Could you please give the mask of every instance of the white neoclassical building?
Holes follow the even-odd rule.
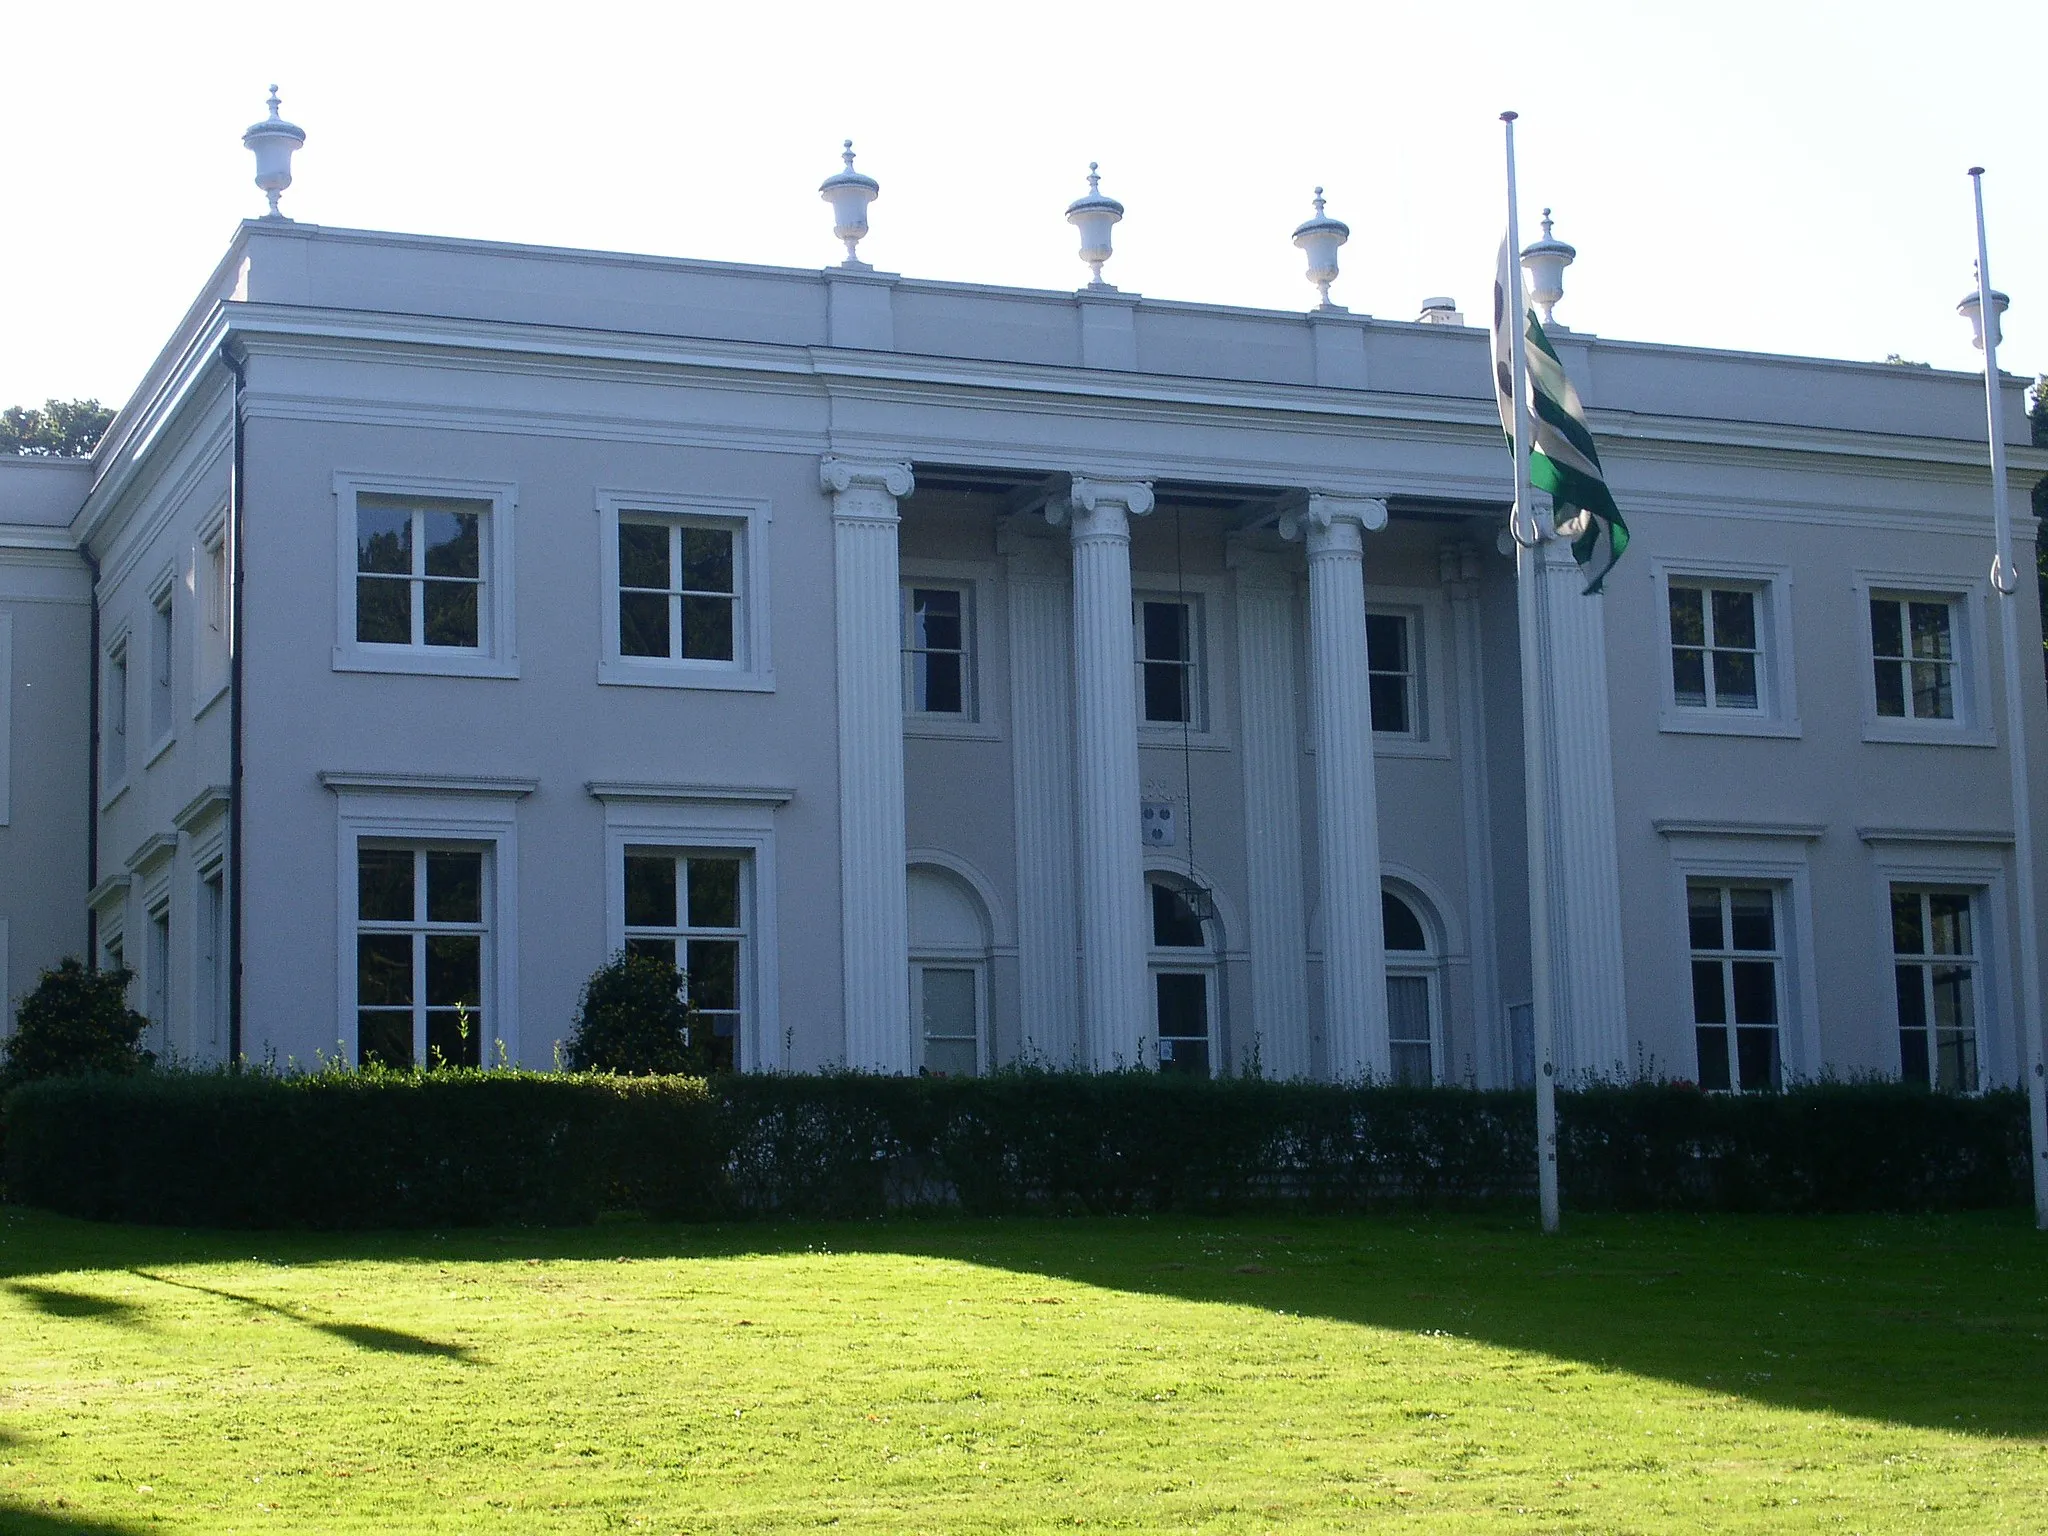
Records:
[[[550,1063],[589,973],[623,945],[672,953],[740,1068],[974,1072],[1018,1062],[1506,1085],[1531,1072],[1522,716],[1513,565],[1499,550],[1511,474],[1490,390],[1487,336],[1439,300],[1417,320],[1154,302],[1099,282],[1065,293],[899,279],[858,264],[799,270],[345,230],[268,217],[245,223],[90,463],[0,459],[0,992],[12,1000],[66,952],[128,964],[159,1044],[184,1057]],[[1992,547],[1981,381],[1947,372],[1620,342],[1558,329],[1636,542],[1600,597],[1587,598],[1564,550],[1549,554],[1543,623],[1559,1057],[1567,1072],[1651,1072],[1742,1092],[1832,1069],[1970,1088],[2018,1079],[2012,825],[1987,573]],[[1117,207],[1096,192],[1072,213],[1098,273]],[[866,203],[850,161],[825,189],[853,251]],[[2028,690],[2035,762],[2048,761],[2048,695]],[[1325,287],[1336,244],[1313,222],[1301,239]],[[2048,454],[2013,449],[2015,494],[2048,469]],[[2011,440],[2023,440],[2019,381],[2005,395]]]

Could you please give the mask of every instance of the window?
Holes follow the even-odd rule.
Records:
[[[1978,1042],[1979,968],[1972,894],[1968,891],[1928,889],[1894,885],[1890,889],[1893,949],[1902,1077],[1943,1091],[1974,1092],[1979,1088]]]
[[[200,1024],[194,1033],[195,1045],[203,1044],[214,1052],[221,1047],[226,1009],[227,955],[226,950],[227,928],[224,871],[218,866],[202,876],[199,885],[197,972],[195,992]]]
[[[1431,1087],[1438,1079],[1434,956],[1424,925],[1412,907],[1393,892],[1382,892],[1384,950],[1386,955],[1391,1078],[1399,1086]]]
[[[983,1069],[987,973],[990,942],[985,903],[965,878],[939,865],[912,863],[906,876],[910,955],[910,1000],[922,1071],[933,1075],[971,1076]]]
[[[477,502],[365,494],[357,499],[355,637],[359,644],[477,651],[482,648],[482,619],[486,601],[483,555],[488,506]]]
[[[1781,1086],[1780,1020],[1785,955],[1781,946],[1777,891],[1773,888],[1688,881],[1687,894],[1693,1012],[1698,1056],[1698,1082],[1703,1089],[1744,1092],[1775,1090]]]
[[[125,784],[128,768],[127,731],[128,703],[128,641],[124,633],[107,649],[103,674],[103,798],[109,798]]]
[[[1161,1072],[1208,1076],[1214,1070],[1216,986],[1214,955],[1204,916],[1207,896],[1155,877],[1149,883],[1152,930],[1151,969],[1154,991],[1158,1067]]]
[[[223,513],[201,536],[192,574],[192,608],[199,616],[194,631],[191,665],[192,712],[196,718],[228,687],[231,611],[231,584],[227,521]]]
[[[1410,615],[1372,612],[1366,618],[1371,728],[1378,735],[1420,736],[1418,671],[1413,640],[1414,622]]]
[[[1681,709],[1758,711],[1762,706],[1760,659],[1762,652],[1758,615],[1759,593],[1751,588],[1671,582],[1668,592],[1671,640],[1671,666],[1674,700]]]
[[[173,643],[172,581],[167,577],[152,600],[150,657],[151,666],[150,721],[152,743],[162,743],[172,732]]]
[[[168,1056],[172,1042],[170,1026],[170,996],[171,921],[168,903],[150,910],[146,964],[147,1005],[144,1011],[150,1022],[150,1036],[160,1059]]]
[[[618,523],[618,652],[620,656],[686,662],[732,663],[736,653],[736,532],[731,526],[623,516]]]
[[[1205,730],[1205,706],[1201,656],[1200,598],[1143,598],[1136,604],[1136,651],[1139,674],[1140,718],[1146,724],[1185,725],[1196,730]]]
[[[340,629],[333,659],[336,669],[510,677],[518,675],[513,623],[512,487],[423,477],[387,479],[346,473],[337,475]]]
[[[625,851],[624,883],[625,945],[628,951],[657,957],[676,967],[688,1001],[711,1035],[714,1064],[725,1071],[735,1068],[746,1003],[744,987],[747,936],[744,857],[730,851],[629,847]]]
[[[971,720],[976,714],[975,685],[971,637],[973,632],[972,587],[916,584],[902,588],[904,703],[905,713]]]
[[[475,1067],[483,1063],[485,950],[489,938],[485,849],[472,846],[401,846],[364,840],[357,849],[356,1023],[358,1063],[392,1066]]]
[[[1877,714],[1882,717],[1945,721],[1957,718],[1955,681],[1956,653],[1952,604],[1944,599],[1886,597],[1872,596],[1869,606]]]

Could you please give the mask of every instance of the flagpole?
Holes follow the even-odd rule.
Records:
[[[1983,344],[1996,552],[1990,576],[2000,614],[2013,820],[2019,935],[2019,1015],[2026,1046],[2033,1195],[2038,1229],[2048,1230],[2048,1077],[2044,1077],[2039,944],[2027,744],[2019,655],[2018,572],[2013,557],[1997,360],[1997,319],[1989,276],[1981,167],[1971,167],[1977,239],[1978,318]]]
[[[1530,476],[1532,429],[1526,361],[1526,303],[1522,296],[1514,128],[1517,112],[1502,112],[1505,135],[1511,294],[1502,296],[1517,307],[1507,322],[1511,351],[1515,501],[1510,527],[1516,545],[1530,926],[1531,1005],[1536,1101],[1539,1204],[1543,1231],[1556,1232],[1560,1225],[1558,1185],[1548,841],[1549,786],[1545,678],[1539,664],[1542,530],[1536,518]]]

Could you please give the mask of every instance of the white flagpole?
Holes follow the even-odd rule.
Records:
[[[1968,173],[1972,181],[1976,221],[1979,320],[1983,343],[1996,548],[1991,577],[2001,621],[2018,908],[2020,1024],[2026,1044],[2025,1065],[2028,1081],[2032,1182],[2038,1229],[2048,1230],[2048,1078],[2044,1078],[2039,945],[2026,730],[2019,657],[2018,571],[2013,558],[1998,370],[1996,361],[1997,321],[1989,276],[1982,187],[1983,167],[1972,167]]]
[[[1525,353],[1527,303],[1522,291],[1514,133],[1517,112],[1501,113],[1505,127],[1510,293],[1504,296],[1514,309],[1507,322],[1510,337],[1514,433],[1515,504],[1510,527],[1517,547],[1517,583],[1521,657],[1527,853],[1529,889],[1532,1035],[1535,1058],[1539,1194],[1542,1230],[1556,1233],[1560,1224],[1557,1155],[1548,840],[1549,803],[1546,681],[1539,663],[1542,529],[1536,517],[1529,471],[1533,427]]]

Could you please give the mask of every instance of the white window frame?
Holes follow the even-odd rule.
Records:
[[[1409,733],[1373,732],[1373,748],[1376,756],[1449,759],[1451,755],[1450,712],[1444,703],[1452,698],[1446,671],[1450,656],[1448,610],[1435,590],[1367,584],[1366,601],[1367,615],[1390,615],[1408,618],[1415,695],[1410,704],[1415,726]]]
[[[1144,1041],[1151,1060],[1136,1064],[1158,1070],[1161,1065],[1158,1055],[1160,1041],[1156,977],[1162,974],[1200,974],[1206,978],[1204,991],[1210,1078],[1225,1075],[1223,991],[1226,953],[1221,938],[1221,913],[1203,921],[1204,945],[1200,948],[1159,946],[1155,941],[1151,888],[1156,884],[1197,887],[1207,894],[1209,887],[1180,869],[1167,866],[1148,866],[1144,871],[1144,917],[1146,940],[1146,1004],[1150,1021]]]
[[[1807,846],[1821,829],[1804,827],[1783,829],[1692,823],[1659,827],[1672,848],[1667,929],[1675,946],[1671,953],[1672,986],[1652,991],[1670,998],[1667,1039],[1676,1044],[1675,1062],[1685,1064],[1682,1072],[1669,1071],[1674,1062],[1659,1062],[1666,1075],[1689,1077],[1697,1070],[1690,968],[1689,882],[1772,887],[1778,894],[1777,922],[1780,960],[1780,1080],[1787,1085],[1817,1076],[1823,1068],[1811,877]]]
[[[500,1043],[506,1061],[522,1061],[518,1001],[518,863],[516,803],[532,785],[508,780],[503,786],[420,780],[416,785],[377,784],[362,776],[322,775],[337,797],[336,932],[337,938],[336,1049],[348,1063],[357,1060],[358,844],[364,840],[422,845],[478,844],[485,847],[485,956],[482,968],[482,1008],[489,1033],[480,1042],[480,1061],[486,1069],[498,1063]]]
[[[1984,1055],[1991,973],[1985,947],[1985,889],[1977,885],[1909,883],[1888,886],[1888,898],[1902,891],[1920,901],[1922,914],[1927,915],[1927,897],[1938,895],[1962,896],[1967,905],[1972,945],[1968,955],[1943,956],[1927,952],[1902,956],[1893,945],[1890,954],[1892,975],[1902,966],[1912,966],[1920,976],[1924,1001],[1930,982],[1927,972],[1945,962],[1962,962],[1971,973],[1972,1026],[1977,1070],[1977,1084],[1960,1092],[1974,1094],[1983,1092],[1990,1074]],[[1933,1058],[1938,1042],[1931,1006],[1925,1027],[1929,1087],[1937,1089]],[[1906,1080],[1903,1042],[1904,1024],[1896,1019],[1896,995],[1893,991],[1895,1027],[1892,1033],[1900,1080]]]
[[[772,520],[771,504],[763,499],[600,488],[595,499],[599,541],[600,627],[597,674],[600,684],[763,692],[774,690],[770,628],[769,531]],[[728,527],[734,532],[734,657],[731,661],[621,656],[619,648],[619,525],[622,515],[629,521],[638,516],[676,523]]]
[[[908,674],[905,662],[904,729],[906,737],[1000,740],[1005,690],[992,685],[992,668],[996,580],[989,566],[973,562],[905,559],[899,563],[899,638],[904,635],[911,587],[951,587],[968,593],[966,628],[969,715],[915,714],[909,707]]]
[[[174,1031],[173,947],[176,941],[167,869],[162,879],[144,894],[144,910],[147,940],[141,979],[147,1006],[142,1010],[150,1022],[150,1032],[160,1061],[168,1062],[174,1056],[178,1043]]]
[[[743,941],[740,973],[741,1017],[734,1057],[739,1071],[789,1070],[790,1053],[779,1010],[775,835],[775,810],[791,797],[788,790],[721,786],[593,783],[588,790],[604,804],[604,893],[606,956],[619,952],[625,943],[624,861],[629,846],[743,855],[742,871]]]
[[[231,906],[229,900],[223,847],[217,836],[209,851],[195,855],[191,957],[192,1043],[195,1056],[217,1061],[224,1050],[229,976]],[[217,911],[208,888],[218,886]]]
[[[418,475],[388,475],[343,471],[333,476],[336,501],[336,630],[332,670],[511,679],[519,676],[515,623],[516,569],[514,542],[517,487],[512,483]],[[478,649],[367,643],[356,640],[358,501],[367,494],[482,503],[479,562],[482,579],[478,599]]]
[[[197,719],[228,691],[231,681],[233,556],[227,512],[224,506],[216,510],[201,531],[194,548],[191,589],[196,600],[193,607],[197,617],[188,627],[193,631],[190,717]]]
[[[1420,951],[1384,950],[1386,976],[1422,978],[1426,981],[1431,1060],[1431,1086],[1441,1086],[1446,1080],[1446,1054],[1443,974],[1446,962],[1447,939],[1435,920],[1434,905],[1407,883],[1389,879],[1382,881],[1382,895],[1399,899],[1417,920],[1425,937],[1425,948]]]
[[[1863,741],[1877,743],[1908,743],[1987,747],[1997,746],[1997,733],[1991,705],[1985,611],[1990,593],[1985,579],[1859,569],[1854,572]],[[1874,600],[1945,602],[1951,611],[1951,637],[1955,652],[1954,677],[1955,719],[1946,720],[1883,716],[1877,713],[1869,603]]]
[[[1234,717],[1236,700],[1227,693],[1222,642],[1228,585],[1224,579],[1208,576],[1178,577],[1171,573],[1139,572],[1132,577],[1131,624],[1136,721],[1140,748],[1180,750],[1184,742],[1191,750],[1230,751],[1232,739],[1226,723]],[[1194,662],[1192,671],[1197,719],[1184,727],[1181,723],[1147,721],[1144,716],[1142,604],[1147,601],[1190,604]]]
[[[2009,1022],[2018,1016],[2014,988],[2016,973],[2006,954],[2010,939],[2006,864],[2011,852],[2010,839],[1950,840],[1938,834],[1896,834],[1876,828],[1858,830],[1872,850],[1875,951],[1882,983],[1879,991],[1885,1038],[1877,1047],[1874,1063],[1887,1073],[1897,1070],[1898,1056],[1890,901],[1892,887],[1965,889],[1973,892],[1979,974],[1979,1090],[2025,1083],[2022,1041]]]
[[[97,950],[93,963],[95,968],[106,969],[117,952],[126,964],[125,923],[131,877],[123,873],[107,877],[87,897],[88,906],[95,916],[95,942]]]
[[[176,664],[175,649],[178,627],[175,601],[175,568],[166,568],[150,589],[149,698],[149,744],[143,767],[150,768],[175,744],[179,719],[176,703]],[[163,716],[160,728],[157,721],[159,707]]]
[[[1797,738],[1804,732],[1798,711],[1792,615],[1793,577],[1790,566],[1734,560],[1683,561],[1656,557],[1650,567],[1656,606],[1655,623],[1661,646],[1658,669],[1661,706],[1659,730],[1672,733]],[[1675,643],[1670,620],[1670,590],[1672,586],[1700,584],[1753,591],[1757,596],[1758,708],[1753,711],[1731,708],[1680,706],[1676,697],[1670,662]]]
[[[100,705],[101,761],[100,809],[106,810],[123,794],[136,770],[129,729],[132,706],[132,648],[129,628],[123,623],[103,643],[101,657],[102,677]],[[120,765],[116,773],[112,755],[116,738],[120,745]],[[121,675],[118,692],[113,685],[116,670]]]

